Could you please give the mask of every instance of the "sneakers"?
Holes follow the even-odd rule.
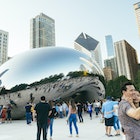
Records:
[[[69,136],[70,137],[72,137],[71,133]]]
[[[107,135],[108,137],[112,137],[114,135],[109,134],[111,135]]]
[[[76,136],[77,137],[79,137],[78,133]]]

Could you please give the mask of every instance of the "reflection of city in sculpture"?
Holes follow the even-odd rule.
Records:
[[[24,116],[25,111],[23,107],[25,106],[26,102],[30,101],[36,103],[40,101],[40,96],[45,95],[48,100],[56,100],[72,98],[76,100],[87,101],[87,100],[100,99],[104,98],[105,91],[103,85],[97,76],[92,76],[95,74],[99,75],[103,75],[102,70],[98,67],[97,63],[92,60],[89,56],[73,49],[60,47],[46,47],[42,48],[34,49],[21,54],[14,57],[8,61],[0,67],[0,73],[1,87],[3,87],[1,91],[0,100],[1,104],[5,105],[9,103],[13,106],[12,114],[15,119],[20,118]]]

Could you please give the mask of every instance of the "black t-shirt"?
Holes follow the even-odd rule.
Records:
[[[29,105],[27,105],[25,106],[26,112],[30,113],[28,112],[31,112],[31,107],[33,106]]]
[[[41,102],[37,104],[34,109],[36,110],[37,116],[37,122],[42,123],[40,124],[44,123],[47,123],[48,119],[48,115],[50,110],[50,105],[49,104],[45,102],[46,103],[43,102]]]
[[[83,108],[82,104],[77,104],[77,106],[78,110],[77,110],[79,113],[82,112]]]
[[[52,111],[49,117],[49,118],[53,118],[57,116],[57,112],[55,108],[54,107],[50,110]]]

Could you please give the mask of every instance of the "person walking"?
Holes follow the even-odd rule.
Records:
[[[51,112],[50,111],[50,106],[46,101],[45,96],[41,96],[41,101],[37,104],[36,105],[34,109],[35,110],[34,113],[34,119],[36,116],[37,124],[37,140],[40,140],[41,132],[42,129],[43,131],[43,140],[47,140],[47,131],[48,121],[48,117]]]
[[[69,102],[69,112],[67,117],[67,121],[69,124],[70,137],[72,137],[72,122],[75,128],[76,133],[76,137],[79,137],[79,135],[77,123],[77,118],[76,114],[77,112],[75,103],[73,99],[72,98]]]
[[[119,118],[121,123],[122,128],[123,128],[126,139],[127,140],[140,140],[140,107],[136,108],[133,102],[136,98],[136,91],[135,86],[130,82],[128,82],[121,86],[122,99],[119,104],[118,113]]]

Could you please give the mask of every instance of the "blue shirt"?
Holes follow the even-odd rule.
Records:
[[[114,102],[113,101],[107,100],[106,102],[103,103],[103,105],[102,105],[102,112],[105,118],[110,118],[113,117],[113,106],[114,106]],[[111,112],[111,113],[107,113],[107,112]],[[112,111],[112,112],[111,112]]]

